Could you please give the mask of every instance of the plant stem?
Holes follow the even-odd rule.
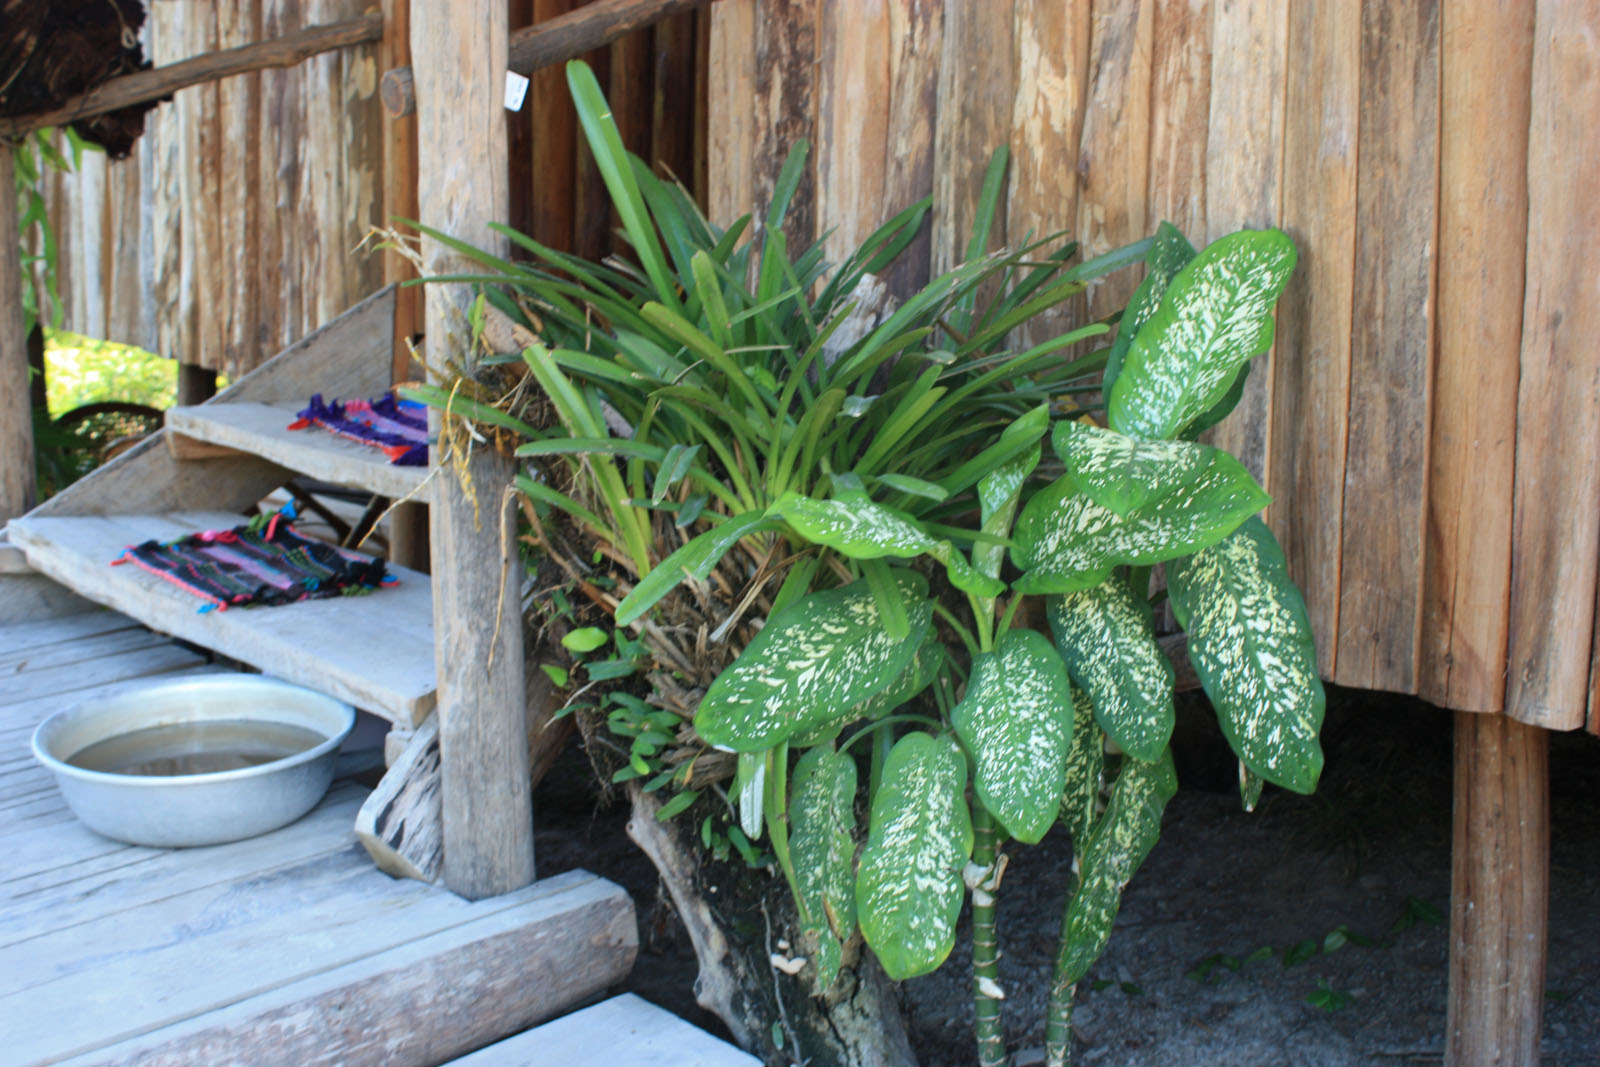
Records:
[[[972,863],[985,869],[984,882],[972,889],[973,955],[973,993],[979,1067],[1003,1067],[1007,1060],[998,984],[998,954],[996,926],[993,872],[997,849],[997,835],[993,818],[976,799],[973,806],[974,849]]]
[[[1073,1009],[1076,983],[1067,980],[1066,969],[1068,942],[1067,917],[1072,900],[1078,889],[1079,880],[1075,862],[1073,877],[1063,906],[1062,927],[1047,1007],[1045,1044],[1046,1067],[1067,1067],[1071,1059],[1071,1018]]]

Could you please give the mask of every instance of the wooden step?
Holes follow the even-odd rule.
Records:
[[[519,1067],[530,1064],[607,1067],[758,1067],[761,1061],[635,995],[623,994],[527,1031],[449,1063],[446,1067]]]
[[[179,459],[196,456],[194,441],[259,456],[322,481],[361,488],[392,499],[404,498],[418,490],[426,478],[427,468],[392,465],[382,451],[316,427],[299,430],[286,428],[298,418],[296,404],[218,400],[201,405],[170,408],[165,415],[169,446]]]
[[[200,601],[171,583],[132,565],[109,566],[127,546],[151,539],[169,541],[198,530],[232,528],[241,518],[228,512],[182,511],[162,514],[52,516],[35,513],[10,523],[11,542],[23,548],[30,565],[86,598],[111,607],[158,630],[217,651],[273,675],[347,701],[404,726],[417,726],[434,708],[435,686],[431,591],[428,576],[390,564],[399,582],[369,595],[306,601],[290,605],[199,613]]]

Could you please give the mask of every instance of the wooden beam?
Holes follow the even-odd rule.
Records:
[[[261,69],[293,66],[313,56],[339,48],[379,41],[383,32],[383,16],[376,12],[336,23],[314,26],[263,42],[208,53],[170,65],[113,78],[47,112],[0,119],[0,138],[16,137],[40,128],[56,126],[161,98],[183,88]]]
[[[713,0],[598,0],[510,34],[507,69],[525,76],[567,62],[637,30],[647,28],[674,15],[708,5]],[[383,105],[391,118],[411,114],[415,107],[414,72],[399,67],[387,69],[381,80]]]
[[[4,195],[0,195],[0,525],[32,508],[36,495],[31,394],[29,382],[28,338],[24,331],[22,301],[22,280],[18,234],[17,199],[11,188],[15,152],[10,144],[0,139],[0,180],[4,180]]]
[[[435,483],[431,512],[435,657],[437,666],[446,886],[464,897],[478,898],[507,892],[530,882],[534,877],[533,830],[526,744],[520,581],[509,496],[515,464],[489,446],[460,441],[471,455],[450,458]],[[435,230],[503,255],[507,241],[488,227],[508,213],[507,137],[502,98],[508,14],[504,0],[415,0],[411,37],[412,65],[417,93],[418,218]],[[428,286],[425,324],[431,367],[476,371],[468,321],[472,293],[468,285]],[[424,271],[430,275],[470,272],[466,259],[437,241],[423,243]],[[453,446],[441,439],[440,452]]]
[[[1539,1062],[1547,941],[1549,858],[1548,732],[1522,724],[1505,715],[1455,712],[1455,780],[1450,969],[1445,1063],[1451,1067],[1518,1067]]]

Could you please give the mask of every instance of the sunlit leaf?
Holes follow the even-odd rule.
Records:
[[[1194,481],[1211,464],[1227,454],[1209,446],[1183,441],[1145,441],[1077,421],[1062,421],[1055,424],[1051,444],[1077,486],[1095,502],[1120,517]]]
[[[856,881],[857,916],[864,936],[892,980],[902,980],[935,970],[950,953],[965,891],[961,873],[972,852],[973,832],[963,793],[966,780],[966,759],[951,739],[915,732],[903,737],[889,753],[872,807],[869,839],[862,853]]]
[[[895,681],[922,643],[933,615],[925,579],[913,572],[899,569],[892,574],[910,622],[910,636],[900,641],[888,636],[879,607],[865,581],[805,597],[774,617],[738,658],[721,673],[705,695],[695,717],[695,728],[707,744],[745,753],[766,749],[796,734],[815,729],[847,716],[855,705]]]
[[[1150,564],[1179,557],[1216,543],[1271,501],[1237,460],[1219,451],[1211,464],[1189,482],[1120,517],[1078,489],[1069,475],[1035,493],[1023,508],[1014,528],[1012,559],[1026,573],[1013,587],[1023,593],[1065,593],[1092,587],[1104,579],[1116,564]]]
[[[845,715],[814,730],[797,733],[788,739],[792,749],[804,749],[831,741],[850,723],[863,719],[877,719],[891,713],[925,690],[935,678],[944,661],[944,648],[935,630],[930,626],[920,646],[900,674],[887,686],[854,706]]]
[[[1094,587],[1051,599],[1047,602],[1049,621],[1073,684],[1091,697],[1096,723],[1126,752],[1142,760],[1155,760],[1166,747],[1174,727],[1173,668],[1155,640],[1151,610],[1147,602],[1133,595],[1124,580],[1114,576]]]
[[[1178,621],[1189,634],[1188,654],[1215,709],[1225,735],[1246,767],[1266,780],[1305,794],[1314,789],[1324,761],[1318,738],[1326,700],[1318,674],[1311,628],[1302,596],[1289,577],[1281,549],[1266,523],[1252,518],[1226,540],[1187,559],[1173,561],[1166,569],[1171,599]]]
[[[1030,629],[1011,629],[1001,636],[992,652],[975,655],[965,696],[951,712],[951,723],[974,761],[974,793],[1013,838],[1032,844],[1040,840],[1058,815],[1073,724],[1072,691],[1061,658],[1044,636]]]
[[[1122,891],[1158,840],[1163,809],[1177,790],[1177,780],[1170,753],[1164,751],[1160,760],[1151,763],[1125,758],[1106,810],[1092,831],[1079,855],[1079,885],[1068,906],[1063,925],[1063,979],[1070,984],[1080,980],[1103,951],[1119,907]]]
[[[1172,437],[1223,399],[1241,364],[1270,347],[1273,334],[1272,308],[1297,262],[1293,242],[1279,230],[1244,231],[1224,236],[1207,247],[1177,273],[1151,319],[1137,332],[1107,403],[1108,421],[1113,428],[1128,435],[1153,439]]]
[[[818,990],[826,990],[836,978],[842,957],[841,942],[848,940],[855,930],[856,920],[853,873],[855,816],[854,809],[857,775],[854,760],[827,747],[816,748],[803,756],[793,770],[789,817],[792,828],[790,847],[797,884],[806,918],[802,928],[814,934],[818,943]]]
[[[1102,392],[1109,396],[1119,376],[1128,351],[1139,330],[1154,315],[1172,279],[1196,254],[1191,244],[1173,224],[1163,221],[1157,229],[1152,247],[1146,256],[1147,274],[1130,299],[1119,323],[1117,335],[1108,356],[1102,382]]]

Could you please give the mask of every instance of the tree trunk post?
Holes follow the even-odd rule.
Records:
[[[449,465],[436,479],[431,513],[435,647],[439,699],[445,885],[460,895],[474,899],[504,893],[529,883],[534,877],[533,834],[526,739],[520,584],[509,489],[515,465],[483,443],[471,442],[470,459]],[[417,0],[412,23],[411,47],[417,99],[418,200],[422,222],[454,237],[502,253],[503,242],[487,225],[507,214],[506,137],[502,103],[508,16],[503,0]],[[472,295],[466,286],[428,286],[425,327],[429,365],[441,374],[476,372],[467,314]],[[435,241],[423,245],[425,271],[431,275],[471,271],[460,257]]]
[[[1547,940],[1549,845],[1548,733],[1502,714],[1455,713],[1455,790],[1448,1016],[1445,1063],[1451,1067],[1529,1067],[1539,1062]]]
[[[5,182],[0,197],[0,525],[30,510],[36,502],[36,489],[31,393],[29,385],[28,339],[24,331],[17,200],[11,185],[14,165],[14,151],[9,143],[0,138],[0,181]]]

